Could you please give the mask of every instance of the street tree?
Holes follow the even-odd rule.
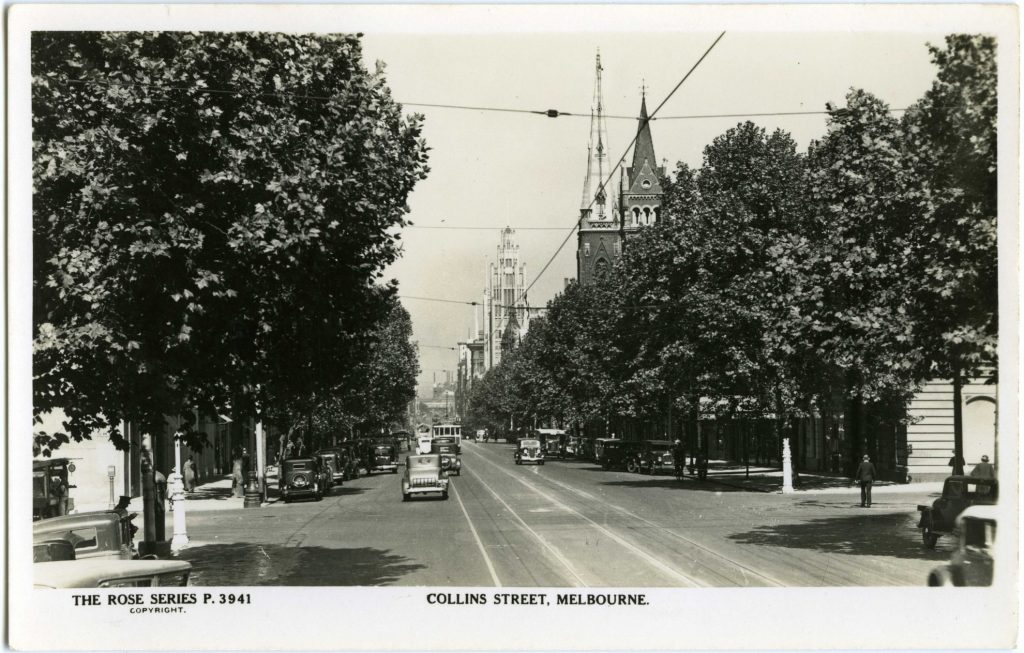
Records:
[[[420,117],[405,118],[387,89],[382,67],[368,73],[362,61],[359,37],[253,33],[117,32],[35,32],[32,44],[34,287],[34,411],[37,418],[59,407],[67,416],[60,432],[34,434],[45,450],[103,433],[117,446],[126,445],[118,424],[129,419],[150,432],[161,432],[167,414],[272,411],[299,404],[311,408],[327,390],[346,382],[390,309],[395,287],[381,272],[400,254],[394,228],[405,224],[406,198],[427,170]]]
[[[986,370],[994,374],[998,366],[997,125],[998,93],[995,39],[986,35],[948,35],[943,46],[929,48],[938,70],[937,78],[923,98],[909,109],[903,120],[908,165],[914,172],[913,198],[917,207],[913,241],[915,285],[910,289],[912,318],[929,373],[952,380],[954,388],[954,426],[956,454],[963,456],[963,428],[961,394],[962,381]]]

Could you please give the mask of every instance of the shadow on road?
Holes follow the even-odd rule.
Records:
[[[854,516],[819,518],[799,523],[762,526],[746,532],[730,535],[729,539],[739,543],[812,550],[851,555],[887,556],[910,559],[943,561],[949,559],[952,537],[942,538],[936,550],[930,550],[923,547],[919,530],[915,528],[917,520],[916,515],[897,513],[871,515],[865,513]]]
[[[423,568],[424,565],[409,562],[408,558],[370,547],[350,548],[292,547],[265,544],[233,543],[187,547],[176,558],[190,562],[193,566],[191,584],[201,586],[372,586],[392,584],[404,575]]]
[[[679,481],[671,476],[654,477],[639,477],[635,480],[605,481],[600,485],[636,488],[663,488],[675,490],[719,493],[744,492],[745,490],[734,486],[712,483],[687,480]]]

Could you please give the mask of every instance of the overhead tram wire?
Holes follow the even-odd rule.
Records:
[[[71,84],[107,87],[139,87],[162,91],[193,91],[207,94],[255,97],[269,97],[324,101],[333,101],[338,96],[329,96],[292,93],[282,91],[270,92],[206,87],[193,84],[152,84],[114,80],[65,79],[60,81]],[[500,107],[429,103],[403,102],[396,100],[397,104],[410,107],[435,108],[489,112],[537,115],[553,118],[563,117],[582,118],[590,118],[589,113],[561,111],[556,109],[538,110]],[[828,115],[833,112],[825,110],[805,111],[758,112],[718,114],[698,114],[656,117],[652,114],[647,121],[737,118],[772,117]],[[602,114],[605,119],[636,120],[636,116],[614,115]],[[910,108],[894,108],[887,110],[891,113],[909,112]]]
[[[399,295],[398,298],[441,303],[466,305],[471,306],[481,306],[484,302],[446,299],[415,296]],[[541,311],[542,310],[550,310],[550,306],[534,306],[530,305],[520,306],[507,305],[503,304],[493,304],[494,308],[504,309],[515,308]],[[627,305],[616,307],[625,310],[646,310],[659,309],[665,306],[652,304],[650,305]],[[425,347],[433,345],[420,345]]]
[[[602,195],[605,188],[612,179],[638,138],[640,131],[638,130],[619,158],[617,162],[611,169],[608,176],[598,188],[586,209],[581,214],[558,247],[539,272],[513,303],[517,304],[544,274],[564,247],[575,231],[579,228],[586,210],[592,208],[598,197]],[[725,35],[724,30],[706,50],[648,117],[648,120],[653,119],[661,109],[686,81],[705,59]]]

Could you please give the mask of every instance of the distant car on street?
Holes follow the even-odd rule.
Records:
[[[426,454],[424,455],[411,455],[407,457],[404,475],[401,482],[403,501],[407,501],[415,495],[440,492],[442,499],[448,500],[449,479],[442,468],[441,456],[437,454]]]
[[[461,458],[458,454],[458,446],[453,436],[437,436],[432,440],[430,453],[440,455],[442,460],[442,469],[449,474],[456,474],[461,476],[461,469],[462,463]]]
[[[673,443],[668,440],[648,440],[641,443],[640,450],[633,459],[633,469],[628,470],[643,474],[668,473],[673,473],[675,468],[673,452]]]
[[[956,519],[956,529],[959,534],[958,546],[949,563],[931,571],[928,578],[928,586],[991,586],[993,578],[993,557],[997,520],[996,507],[987,505],[975,505],[964,510]]]
[[[545,455],[540,440],[532,438],[520,438],[517,443],[514,453],[515,464],[519,465],[527,463],[534,463],[538,465],[543,465],[545,460]]]
[[[994,479],[966,476],[950,476],[945,480],[941,497],[935,500],[931,506],[918,505],[917,509],[921,513],[918,527],[922,532],[922,540],[925,547],[934,548],[939,537],[954,530],[956,519],[964,510],[973,505],[993,505],[997,503],[998,495],[998,481]]]
[[[312,498],[317,501],[321,500],[326,490],[325,486],[326,472],[322,468],[318,459],[314,457],[296,457],[285,459],[281,464],[281,470],[279,474],[279,490],[281,498],[287,503],[300,498]]]
[[[629,461],[634,459],[640,448],[641,443],[633,441],[626,441],[616,438],[599,438],[594,441],[594,456],[597,463],[607,470],[626,468]]]
[[[330,449],[324,449],[315,454],[326,468],[330,476],[331,485],[342,485],[346,476],[346,472],[344,468],[343,456],[340,452]]]
[[[383,472],[397,473],[398,467],[398,458],[396,446],[382,442],[377,442],[369,445],[367,449],[367,472],[370,473],[378,471]]]

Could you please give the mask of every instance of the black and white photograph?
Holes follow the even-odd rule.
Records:
[[[1018,618],[1018,417],[1019,49],[1016,6],[395,6],[14,6],[8,84],[8,526],[12,645],[18,648],[347,649],[1013,648]]]

